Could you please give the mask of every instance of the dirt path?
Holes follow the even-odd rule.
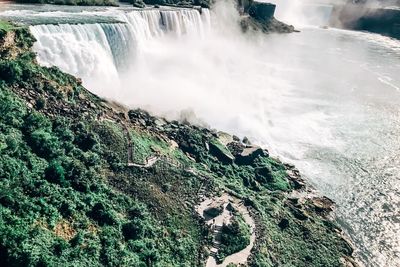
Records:
[[[256,237],[255,232],[255,223],[253,219],[250,215],[248,210],[239,199],[233,197],[227,194],[224,194],[220,197],[208,198],[203,201],[197,208],[197,212],[206,219],[206,223],[212,227],[213,231],[214,240],[213,241],[213,246],[210,250],[211,252],[209,257],[206,263],[206,267],[226,267],[229,263],[240,264],[245,264],[247,260],[251,253],[251,249],[253,248]],[[231,212],[227,208],[229,203],[242,215],[246,223],[250,226],[251,232],[250,243],[247,247],[240,251],[231,255],[227,256],[221,264],[217,264],[215,257],[218,252],[220,244],[221,229],[223,224],[228,224],[232,217]],[[223,205],[223,212],[219,215],[213,219],[204,217],[204,211],[208,208],[215,206],[220,206]]]
[[[159,159],[159,157],[157,156],[152,156],[146,159],[146,163],[142,164],[130,162],[128,162],[127,166],[130,167],[148,168],[152,167]]]

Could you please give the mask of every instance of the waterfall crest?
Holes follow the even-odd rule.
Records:
[[[128,69],[138,56],[141,49],[145,49],[149,41],[168,36],[179,37],[187,35],[202,39],[210,26],[210,14],[208,9],[197,10],[193,9],[185,9],[163,10],[151,9],[153,10],[138,10],[126,12],[122,10],[114,11],[105,15],[112,16],[123,23],[69,24],[51,25],[47,24],[31,26],[31,31],[37,40],[33,48],[37,52],[39,63],[48,66],[54,65],[66,72],[82,78],[85,85],[96,92],[103,88],[94,88],[90,85],[100,78],[103,85],[115,85],[119,80],[119,75]]]

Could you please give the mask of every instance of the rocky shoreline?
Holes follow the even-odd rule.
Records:
[[[2,22],[0,29],[0,129],[0,169],[2,188],[0,199],[0,263],[5,266],[70,266],[101,266],[105,265],[124,266],[203,266],[209,255],[208,248],[211,243],[211,231],[195,209],[204,196],[210,197],[227,194],[241,200],[254,219],[256,227],[256,239],[247,266],[357,266],[352,257],[353,249],[330,216],[334,202],[324,197],[316,196],[294,167],[271,157],[267,150],[251,144],[248,140],[182,121],[170,121],[153,116],[142,110],[129,110],[122,106],[101,99],[83,88],[79,80],[58,70],[39,66],[31,49],[34,39],[26,28]],[[152,158],[157,160],[148,165]]]

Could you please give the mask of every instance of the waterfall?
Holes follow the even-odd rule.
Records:
[[[37,40],[33,48],[37,53],[39,63],[46,66],[54,65],[66,72],[82,78],[85,85],[96,93],[102,92],[108,87],[117,85],[121,73],[126,72],[139,55],[141,50],[146,48],[152,40],[170,36],[177,38],[184,36],[192,36],[196,38],[203,38],[210,27],[210,14],[208,9],[197,10],[193,9],[175,9],[163,10],[154,9],[150,10],[141,10],[127,11],[119,10],[107,11],[102,15],[111,16],[123,23],[72,24],[51,25],[47,24],[31,26],[31,31]]]

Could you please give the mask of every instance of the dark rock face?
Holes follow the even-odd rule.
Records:
[[[252,17],[248,16],[244,16],[241,21],[241,26],[243,31],[245,32],[251,30],[257,31],[260,30],[264,33],[289,33],[296,32],[294,26],[286,24],[274,18],[274,17],[269,20],[265,22],[261,21],[262,22],[258,21]]]
[[[240,23],[243,31],[245,32],[250,31],[258,31],[260,30],[264,33],[290,33],[295,32],[294,27],[286,24],[274,18],[274,16],[276,5],[269,3],[253,1],[254,0],[237,0],[237,7],[241,15],[242,15]],[[246,143],[247,138],[242,143]]]
[[[358,4],[348,4],[344,6],[335,6],[332,12],[330,23],[331,26],[336,27],[355,30],[368,31],[381,34],[400,39],[400,9],[368,8]]]
[[[259,156],[268,156],[268,152],[264,150],[260,147],[256,146],[250,146],[252,147],[248,147],[244,148],[242,152],[236,156],[236,158],[235,162],[239,165],[245,165],[252,164],[253,161]]]
[[[312,204],[314,207],[315,211],[319,213],[324,215],[328,214],[333,211],[334,202],[330,199],[324,196],[322,197],[316,197],[312,199]]]
[[[228,149],[223,149],[221,146],[221,145],[211,142],[209,144],[210,153],[216,157],[223,163],[228,164],[232,164],[234,160],[234,156],[230,153]]]
[[[276,5],[269,3],[257,2],[253,2],[250,6],[249,10],[248,12],[250,16],[257,20],[261,22],[266,22],[273,18],[274,16]]]

